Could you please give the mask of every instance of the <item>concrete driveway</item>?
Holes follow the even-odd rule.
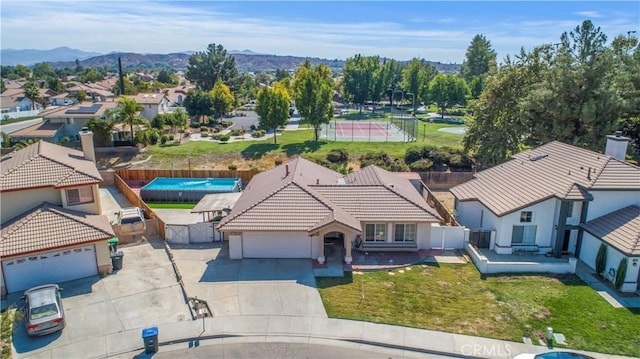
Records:
[[[53,357],[83,357],[88,358],[103,355],[105,346],[109,345],[117,347],[118,343],[110,342],[109,338],[115,333],[167,323],[191,320],[189,309],[184,299],[170,262],[159,239],[121,248],[124,253],[123,269],[102,279],[97,276],[61,283],[64,309],[67,323],[63,331],[40,337],[32,338],[25,335],[24,321],[20,324],[14,334],[13,342],[16,358],[39,357],[38,353],[51,350]],[[64,348],[71,343],[82,343],[83,351],[77,353],[77,345],[71,353],[70,348]],[[21,293],[13,294],[7,299],[18,304]]]
[[[215,316],[258,315],[276,315],[318,317],[326,318],[327,315],[316,287],[311,261],[306,259],[255,259],[229,260],[227,243],[214,242],[209,244],[171,245],[173,256],[182,275],[188,296],[206,300]]]

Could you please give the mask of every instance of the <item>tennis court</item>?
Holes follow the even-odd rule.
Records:
[[[413,119],[407,119],[402,121],[382,121],[360,120],[333,120],[328,124],[323,124],[320,130],[319,138],[332,141],[371,142],[410,142],[416,140],[415,131],[417,128]]]

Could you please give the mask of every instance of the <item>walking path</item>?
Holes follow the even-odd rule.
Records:
[[[596,274],[584,262],[578,261],[575,274],[583,281],[593,288],[600,295],[615,308],[620,308],[624,307],[629,308],[640,308],[640,296],[636,295],[631,295],[627,297],[620,296],[615,290],[605,284],[599,279],[594,276]]]

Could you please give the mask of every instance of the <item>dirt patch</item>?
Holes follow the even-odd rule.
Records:
[[[432,192],[438,201],[442,203],[447,209],[450,213],[453,213],[454,205],[454,197],[452,193],[447,190],[443,190],[435,191],[432,190]]]

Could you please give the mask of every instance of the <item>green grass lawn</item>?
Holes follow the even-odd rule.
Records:
[[[521,342],[523,335],[529,335],[536,343],[538,338],[544,338],[546,327],[551,326],[555,331],[565,335],[570,348],[622,355],[640,356],[640,311],[613,308],[591,288],[574,276],[499,276],[482,279],[473,264],[457,265],[443,264],[438,266],[428,265],[415,265],[401,274],[395,269],[393,277],[385,271],[369,272],[359,275],[347,274],[346,278],[317,278],[318,288],[329,317],[384,323]],[[364,301],[360,298],[364,288]]]
[[[191,203],[171,202],[146,202],[146,203],[150,208],[155,209],[193,209],[196,205],[196,203]]]
[[[420,122],[418,129],[418,138],[416,142],[404,143],[382,142],[351,142],[315,141],[312,130],[306,129],[306,125],[301,125],[301,130],[281,132],[277,137],[277,146],[273,142],[273,138],[255,141],[240,141],[223,144],[211,141],[191,141],[178,145],[151,145],[147,147],[147,151],[152,157],[151,165],[168,167],[170,162],[182,160],[188,156],[193,157],[221,154],[225,155],[240,154],[246,159],[256,160],[269,153],[280,154],[287,156],[304,155],[315,158],[324,158],[330,150],[338,148],[346,148],[352,158],[356,158],[367,152],[378,152],[382,151],[396,157],[403,157],[408,147],[425,145],[446,146],[457,148],[462,148],[462,135],[437,131],[441,128],[448,127],[457,127],[456,125],[436,123]]]

